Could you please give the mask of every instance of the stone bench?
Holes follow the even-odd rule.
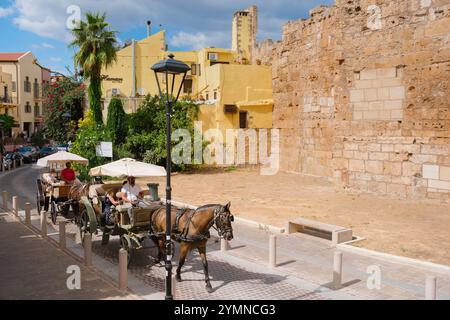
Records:
[[[308,234],[331,240],[333,245],[336,245],[344,242],[351,241],[353,238],[352,230],[348,228],[324,223],[303,218],[298,218],[287,223],[286,233],[290,234],[297,232]]]

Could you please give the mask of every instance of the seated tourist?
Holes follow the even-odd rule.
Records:
[[[111,207],[113,206],[117,206],[121,203],[117,199],[116,201],[114,191],[110,190],[106,195],[104,202],[103,209],[103,213],[105,216],[106,225],[108,226],[112,226],[114,225],[114,221],[112,220],[111,213]]]
[[[142,201],[143,195],[143,191],[139,186],[135,184],[135,179],[132,175],[127,178],[127,183],[123,185],[122,190],[121,188],[122,198],[124,203],[123,207],[128,209],[128,213],[131,224],[134,224],[132,211],[133,207],[140,207],[147,208],[147,204]]]
[[[75,171],[71,168],[71,163],[69,162],[66,163],[66,167],[63,171],[62,169],[60,176],[61,180],[62,180],[68,184],[72,184],[74,183],[76,179],[76,175]]]

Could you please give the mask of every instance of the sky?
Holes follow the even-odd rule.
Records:
[[[120,42],[133,39],[139,40],[146,37],[146,21],[152,21],[152,33],[164,29],[167,33],[166,39],[170,50],[193,50],[209,46],[231,48],[231,23],[234,12],[256,4],[258,8],[258,41],[268,39],[281,40],[282,26],[286,21],[309,17],[309,10],[321,4],[331,5],[334,0],[0,0],[0,52],[19,52],[32,51],[42,65],[61,73],[68,74],[66,66],[73,70],[73,56],[76,49],[67,47],[72,37],[67,24],[79,11],[82,17],[87,12],[105,12],[112,29],[118,32],[117,36]]]

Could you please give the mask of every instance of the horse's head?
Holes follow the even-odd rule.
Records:
[[[228,241],[233,239],[233,235],[232,224],[231,224],[234,220],[234,218],[230,211],[231,202],[230,204],[230,202],[224,206],[218,206],[215,212],[214,217],[214,221],[216,225],[220,237],[222,237]]]

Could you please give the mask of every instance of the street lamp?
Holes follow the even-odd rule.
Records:
[[[166,291],[165,300],[173,300],[171,280],[172,276],[172,262],[173,244],[171,238],[171,183],[170,179],[171,173],[171,120],[172,108],[178,99],[187,73],[191,68],[181,61],[174,60],[174,54],[169,54],[168,59],[163,60],[156,63],[151,68],[154,72],[159,92],[161,97],[165,96],[166,102],[166,148],[167,152],[166,163],[166,239],[166,246],[165,244],[166,256],[165,266],[166,272],[166,278],[165,285]],[[174,97],[175,80],[178,75],[183,75],[176,97]],[[165,80],[165,93],[162,91],[158,76],[160,74]],[[171,85],[170,87],[169,80],[171,80]],[[172,79],[169,79],[171,75]]]

